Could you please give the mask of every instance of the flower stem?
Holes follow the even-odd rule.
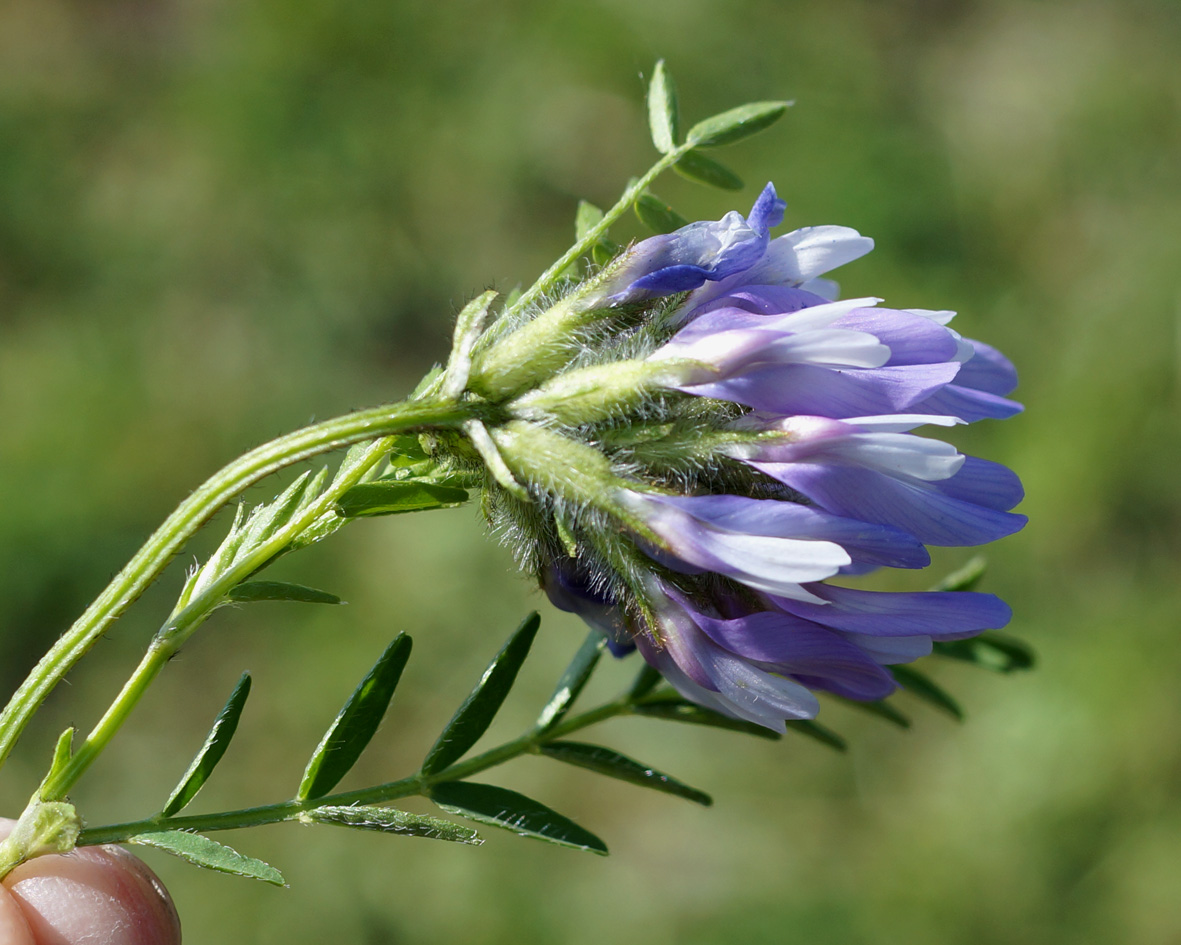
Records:
[[[383,437],[367,447],[364,453],[346,475],[338,476],[323,493],[270,538],[229,568],[161,627],[140,664],[102,718],[66,766],[43,785],[40,795],[43,801],[61,800],[103,750],[138,703],[157,674],[216,607],[224,601],[227,593],[278,554],[323,514],[329,511],[346,491],[361,480],[367,472],[383,459],[393,445],[390,437]]]
[[[409,430],[457,426],[478,415],[478,405],[445,400],[403,402],[352,413],[303,428],[250,451],[215,474],[181,503],[101,594],[37,664],[0,714],[0,765],[5,760],[35,712],[60,680],[161,572],[190,537],[238,493],[267,476],[295,463],[354,443]]]
[[[485,348],[499,338],[502,333],[515,324],[515,316],[553,288],[571,264],[589,251],[618,219],[624,215],[657,177],[676,163],[690,148],[688,144],[683,144],[673,151],[664,155],[641,177],[633,181],[613,206],[604,213],[602,219],[592,227],[543,273],[535,283],[520,296],[482,336],[478,347]]]

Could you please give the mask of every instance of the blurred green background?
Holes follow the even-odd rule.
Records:
[[[751,943],[1173,943],[1181,941],[1181,498],[1181,306],[1177,229],[1181,214],[1181,7],[1171,0],[825,2],[362,0],[7,0],[0,9],[0,683],[5,694],[180,498],[226,460],[304,422],[402,396],[445,349],[453,313],[479,289],[527,283],[569,243],[577,198],[607,204],[652,158],[642,110],[643,74],[665,56],[690,121],[750,99],[789,97],[799,103],[774,130],[723,155],[751,185],[735,197],[672,178],[657,189],[692,219],[745,207],[768,178],[789,201],[788,224],[846,223],[877,239],[875,253],[839,273],[846,295],[877,295],[898,306],[958,309],[957,329],[1000,346],[1021,369],[1025,416],[963,432],[958,443],[1014,467],[1027,483],[1029,528],[992,549],[986,586],[1014,604],[1013,630],[1035,644],[1043,662],[1035,674],[1004,679],[946,663],[934,669],[970,711],[963,727],[916,704],[909,734],[830,705],[821,717],[852,737],[847,757],[791,736],[780,744],[640,720],[612,722],[598,737],[715,794],[712,811],[537,759],[519,762],[496,777],[578,819],[612,845],[608,860],[491,833],[482,849],[287,825],[227,838],[283,868],[293,888],[280,891],[147,855],[175,894],[190,943]],[[326,722],[387,640],[402,629],[416,635],[416,655],[378,741],[345,786],[406,774],[520,616],[542,608],[543,635],[496,732],[512,735],[544,697],[582,630],[540,601],[467,509],[359,523],[275,574],[333,589],[352,603],[346,609],[267,604],[219,614],[178,659],[74,798],[92,823],[138,817],[161,802],[242,669],[255,673],[255,693],[235,745],[196,810],[288,797]],[[89,727],[133,664],[180,583],[179,563],[60,688],[0,780],[0,809],[18,811],[47,763],[53,736],[69,723]],[[630,675],[631,666],[605,671],[604,692]]]

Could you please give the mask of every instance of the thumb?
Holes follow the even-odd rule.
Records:
[[[142,861],[118,846],[82,847],[68,854],[42,856],[25,863],[10,873],[0,885],[0,945],[157,945],[180,945],[180,925],[174,906],[162,883]],[[10,832],[13,822],[0,818],[0,838]]]

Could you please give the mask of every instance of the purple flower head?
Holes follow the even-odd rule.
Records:
[[[555,521],[532,565],[553,602],[607,635],[615,647],[631,644],[685,696],[718,711],[775,728],[818,711],[817,690],[864,701],[886,698],[897,686],[887,666],[925,656],[936,640],[954,640],[1006,625],[1010,615],[1004,603],[988,594],[867,592],[827,583],[880,568],[920,569],[931,563],[927,546],[976,546],[1010,535],[1026,522],[1010,510],[1022,499],[1022,484],[1009,468],[970,456],[920,430],[1011,416],[1022,408],[1007,397],[1017,383],[1012,365],[1000,353],[949,328],[951,312],[885,308],[874,297],[836,301],[836,286],[820,277],[871,250],[872,241],[845,227],[817,225],[771,239],[785,207],[769,184],[746,218],[735,212],[638,243],[596,277],[588,305],[602,316],[549,386],[519,396],[514,430],[498,439],[508,470],[526,484],[538,505],[509,527],[526,532],[551,513]],[[679,295],[672,304],[643,303]]]

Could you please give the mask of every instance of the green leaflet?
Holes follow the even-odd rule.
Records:
[[[221,759],[234,735],[251,686],[251,678],[248,673],[243,673],[226,703],[215,720],[206,740],[164,806],[162,812],[165,817],[172,817],[190,803],[202,787]]]
[[[227,599],[238,602],[275,601],[286,601],[331,604],[343,603],[340,598],[330,593],[302,585],[283,582],[258,581],[242,583],[231,589],[227,595]]]
[[[830,729],[810,719],[787,720],[785,724],[788,730],[804,735],[838,751],[843,752],[847,751],[848,745],[844,738]]]
[[[684,798],[704,806],[710,806],[713,800],[708,794],[687,785],[659,771],[605,747],[576,742],[557,741],[542,745],[539,751],[546,756],[614,778]]]
[[[374,735],[388,707],[410,654],[412,639],[403,632],[392,642],[352,694],[313,753],[305,770],[296,798],[301,801],[322,796],[330,792],[351,768]]]
[[[577,209],[575,223],[576,242],[584,239],[590,231],[602,221],[604,215],[601,209],[585,200],[580,200]]]
[[[591,256],[594,263],[600,266],[606,266],[615,256],[619,251],[620,247],[616,244],[606,239],[601,239],[592,247]]]
[[[432,509],[454,507],[468,501],[468,491],[454,487],[416,481],[381,480],[358,484],[344,493],[337,504],[339,515],[346,517],[377,516]]]
[[[764,130],[780,118],[793,103],[784,101],[769,101],[746,104],[700,121],[689,130],[685,141],[695,147],[713,147],[735,143]]]
[[[932,587],[932,591],[970,591],[979,583],[987,568],[987,560],[982,556],[975,556],[963,566],[940,581]]]
[[[668,233],[688,225],[688,221],[674,210],[668,204],[652,193],[644,193],[637,198],[634,207],[637,217],[648,227],[658,233]]]
[[[241,854],[229,847],[200,834],[174,830],[167,830],[140,834],[128,838],[125,842],[154,847],[173,854],[195,865],[225,873],[255,879],[275,885],[285,886],[286,882],[280,871],[264,861]]]
[[[50,768],[42,782],[41,787],[53,783],[68,764],[72,757],[72,746],[75,729],[70,727],[61,733],[56,744]]]
[[[427,815],[416,814],[392,808],[369,805],[353,806],[322,806],[309,811],[299,817],[303,821],[342,826],[408,836],[412,836],[478,845],[484,843],[475,830]]]
[[[607,641],[605,637],[597,631],[591,631],[559,680],[553,693],[538,717],[536,728],[541,733],[551,728],[561,720],[583,689],[597,665]]]
[[[964,717],[964,712],[957,702],[945,691],[924,674],[907,666],[890,666],[891,672],[899,684],[908,692],[962,721]]]
[[[510,690],[521,666],[527,656],[540,623],[540,616],[535,612],[526,618],[487,668],[481,679],[452,718],[428,753],[421,769],[424,775],[433,775],[445,769],[465,754],[485,732]]]
[[[503,828],[524,836],[556,844],[606,855],[608,851],[603,841],[593,834],[544,805],[516,792],[499,787],[471,782],[458,781],[436,784],[430,790],[429,797],[436,805],[450,813],[482,823]]]
[[[679,121],[677,100],[675,87],[670,76],[665,68],[664,61],[660,60],[656,64],[648,87],[647,102],[649,125],[653,143],[659,152],[667,154],[675,150],[679,133]]]
[[[933,652],[940,656],[972,663],[1002,674],[1031,669],[1036,664],[1036,657],[1032,649],[1020,640],[995,631],[989,631],[972,638],[956,641],[934,641]]]
[[[663,678],[659,671],[650,665],[645,663],[638,673],[629,690],[628,695],[629,700],[634,701],[640,700],[646,696],[662,682]]]
[[[675,172],[688,179],[724,190],[740,190],[744,185],[742,180],[728,168],[699,151],[690,150],[679,158],[673,168]]]
[[[636,705],[633,710],[636,714],[649,717],[720,728],[744,733],[771,740],[781,739],[781,733],[751,722],[730,717],[682,699],[670,698]]]
[[[864,701],[848,699],[838,697],[845,704],[860,710],[868,714],[874,715],[904,729],[909,729],[911,725],[910,719],[885,701]]]

